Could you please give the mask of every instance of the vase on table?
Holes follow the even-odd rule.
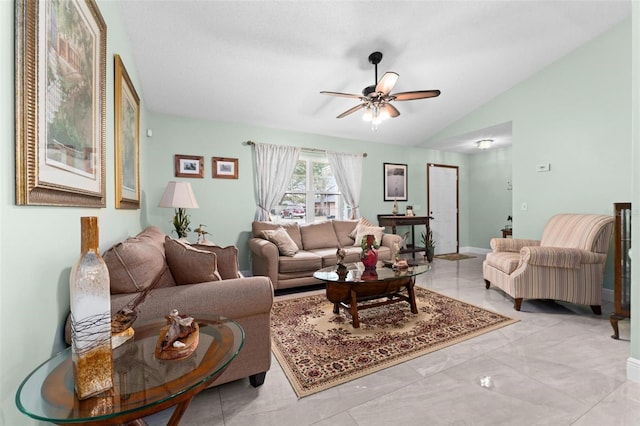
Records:
[[[362,244],[362,249],[361,260],[365,267],[365,270],[375,270],[378,258],[377,245],[374,235],[369,234],[363,237]]]
[[[81,400],[97,395],[113,387],[112,370],[110,295],[109,273],[105,263],[98,250],[99,231],[97,217],[81,217],[81,256],[73,266],[70,275],[70,294],[72,345],[72,357],[74,384],[77,397]]]

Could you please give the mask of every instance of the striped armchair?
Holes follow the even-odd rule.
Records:
[[[552,299],[590,306],[595,314],[601,314],[601,294],[604,276],[604,269],[613,227],[613,217],[604,215],[582,214],[560,214],[552,217],[545,226],[541,240],[494,238],[490,243],[493,251],[487,255],[483,265],[483,275],[487,289],[493,284],[514,298],[514,309],[520,311],[523,299]]]

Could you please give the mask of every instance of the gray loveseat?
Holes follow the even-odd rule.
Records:
[[[110,272],[111,308],[113,314],[132,301],[150,286],[155,285],[137,309],[139,315],[133,325],[134,331],[137,323],[165,317],[174,307],[182,314],[216,314],[233,319],[243,327],[245,334],[244,344],[240,352],[214,384],[216,385],[248,377],[254,387],[263,383],[271,362],[270,323],[270,313],[273,301],[273,288],[269,279],[261,276],[243,278],[237,267],[237,247],[225,247],[194,245],[190,247],[169,238],[159,228],[149,227],[136,236],[115,245],[105,252],[103,256]],[[67,321],[66,340],[70,343],[69,321]]]
[[[384,233],[384,228],[378,227],[364,220],[332,220],[319,223],[304,224],[300,225],[296,222],[281,224],[257,221],[252,222],[252,237],[249,241],[251,256],[252,272],[254,276],[266,276],[270,278],[276,290],[322,283],[313,277],[313,273],[319,269],[337,264],[336,252],[338,248],[343,248],[346,253],[345,262],[356,262],[360,260],[361,248],[359,238],[367,232],[380,235],[378,254],[379,260],[391,260],[393,254],[394,242],[401,246],[402,238],[397,235]],[[272,231],[283,228],[297,247],[294,255],[284,255],[276,244],[266,238],[264,231]]]

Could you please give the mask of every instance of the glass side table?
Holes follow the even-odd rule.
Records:
[[[175,405],[175,410],[169,422],[170,425],[177,425],[193,397],[216,380],[240,351],[244,342],[244,329],[234,321],[220,316],[191,314],[200,326],[198,347],[189,357],[179,360],[159,360],[155,358],[154,351],[160,328],[167,324],[165,319],[134,325],[135,337],[114,350],[113,355],[114,387],[109,391],[95,397],[80,401],[75,396],[70,347],[54,356],[35,369],[21,384],[16,394],[16,404],[20,411],[34,419],[61,424],[67,423],[101,425],[132,422]]]

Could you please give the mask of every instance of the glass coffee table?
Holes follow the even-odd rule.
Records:
[[[160,328],[167,324],[165,319],[134,325],[135,334],[133,339],[113,350],[113,374],[114,388],[100,395],[80,401],[75,396],[70,347],[56,355],[35,369],[21,384],[16,395],[16,403],[20,411],[34,419],[61,424],[69,423],[99,425],[132,422],[175,405],[175,410],[168,424],[177,425],[193,397],[216,380],[240,351],[244,342],[244,329],[234,321],[220,316],[191,314],[200,326],[198,347],[189,357],[179,360],[160,360],[155,358],[154,351]]]
[[[314,273],[314,277],[325,282],[327,299],[334,304],[333,313],[338,314],[341,306],[351,314],[353,327],[358,329],[360,325],[358,311],[364,309],[405,301],[409,303],[412,313],[418,314],[415,298],[414,285],[416,276],[431,270],[430,264],[421,262],[411,262],[409,268],[396,270],[390,266],[384,266],[384,262],[379,262],[375,270],[366,270],[361,262],[346,264],[346,269],[339,269],[335,266],[320,269]]]

